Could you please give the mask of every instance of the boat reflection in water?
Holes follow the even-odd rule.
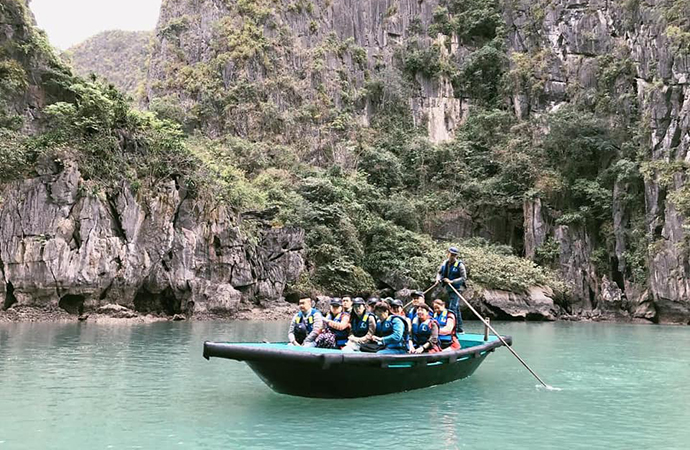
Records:
[[[503,345],[497,337],[491,336],[485,342],[483,334],[464,334],[458,336],[462,349],[431,354],[380,355],[373,353],[345,353],[339,350],[289,346],[285,343],[229,343],[205,342],[203,356],[207,359],[214,357],[245,361],[260,378],[276,392],[303,397],[336,398],[362,397],[400,392],[448,383],[470,376],[483,361],[490,352]],[[512,344],[511,336],[503,336],[507,343]]]

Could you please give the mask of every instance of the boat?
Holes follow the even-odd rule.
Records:
[[[204,342],[203,358],[223,358],[246,362],[265,384],[278,393],[302,397],[323,398],[355,398],[396,393],[448,383],[470,376],[491,352],[504,345],[496,336],[486,337],[482,334],[462,334],[458,336],[462,349],[431,354],[382,355],[374,353],[346,352],[339,350],[291,346],[286,343],[238,343]],[[511,336],[501,336],[508,345],[512,344]]]

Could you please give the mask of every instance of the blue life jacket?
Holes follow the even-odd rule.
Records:
[[[461,277],[462,273],[461,269],[461,265],[464,265],[462,261],[458,259],[450,267],[447,260],[443,263],[439,272],[442,278],[447,278],[453,280]],[[457,284],[461,285],[465,285],[464,279],[463,282]],[[467,275],[465,270],[465,276]],[[460,286],[454,286],[457,288]]]
[[[416,308],[413,307],[412,309],[411,307],[407,314],[407,318],[409,318],[412,322],[416,317]]]
[[[369,312],[365,312],[363,316],[360,318],[355,314],[351,315],[351,326],[352,334],[356,337],[364,337],[368,333],[369,327],[369,319],[373,315]]]
[[[419,324],[419,318],[416,318],[412,325],[413,329],[412,334],[412,340],[415,346],[418,347],[424,344],[431,338],[432,332],[432,322],[434,319],[430,318],[423,322]]]
[[[455,319],[455,314],[449,310],[445,310],[441,315],[434,313],[433,319],[437,321],[439,325],[439,330],[444,327],[445,327],[448,321],[448,317],[451,316]],[[446,335],[442,335],[439,331],[439,335],[438,337],[440,342],[444,343],[448,343],[452,342],[453,333]]]
[[[401,341],[388,344],[386,348],[396,349],[407,348],[407,343],[409,339],[409,333],[407,321],[402,317],[398,315],[391,314],[385,322],[377,321],[376,335],[380,337],[385,337],[393,333],[393,320],[398,319],[403,323],[404,328],[403,335]]]
[[[295,318],[294,334],[297,341],[301,343],[313,330],[314,322],[314,316],[317,311],[315,308],[312,308],[306,318],[305,317],[301,310]]]
[[[336,339],[336,345],[339,347],[343,347],[347,343],[349,334],[349,329],[346,328],[345,330],[339,330],[331,329],[332,333],[333,333]],[[328,319],[340,323],[343,319],[345,315],[350,315],[346,312],[340,312],[333,318],[330,312],[328,315]]]

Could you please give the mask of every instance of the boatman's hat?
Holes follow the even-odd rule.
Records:
[[[330,301],[330,305],[335,306],[342,306],[342,300],[339,298],[332,298]]]
[[[424,293],[420,291],[417,290],[412,292],[411,295],[412,298],[422,298],[424,297]]]
[[[448,253],[455,255],[457,255],[459,254],[459,250],[455,247],[451,247],[448,249]]]

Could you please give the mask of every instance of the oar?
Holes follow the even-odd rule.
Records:
[[[422,293],[425,295],[431,290],[438,285],[439,282],[437,280],[435,283]],[[413,303],[413,301],[411,301],[409,302],[403,306],[403,310]]]
[[[545,383],[527,364],[513,349],[503,338],[472,306],[455,288],[451,283],[447,283],[451,288],[458,296],[487,328],[489,328],[494,334],[503,344],[522,364],[544,387],[548,389],[554,389]]]

